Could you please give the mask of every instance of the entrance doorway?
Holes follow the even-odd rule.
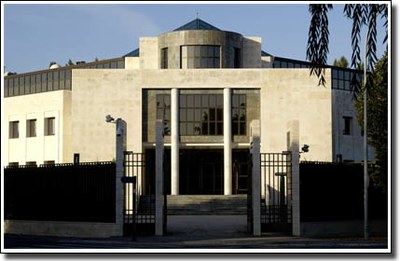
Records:
[[[237,149],[232,151],[232,165],[233,163],[232,169],[233,173],[232,175],[233,181],[232,183],[233,187],[233,191],[232,189],[233,194],[247,194],[248,188],[248,182],[249,160],[249,150],[247,149]]]
[[[184,195],[222,195],[224,192],[224,154],[223,149],[181,149],[179,152],[179,194]],[[234,149],[232,152],[232,190],[233,194],[247,194],[248,170],[248,165],[249,149]],[[146,172],[142,179],[143,194],[155,194],[155,149],[147,149],[145,154],[146,164]],[[164,155],[164,179],[165,185],[164,189],[167,194],[171,194],[171,168],[170,149],[166,147]]]
[[[223,150],[219,149],[187,149],[183,150],[180,150],[179,167],[179,186],[180,194],[193,195],[219,195],[223,194]]]

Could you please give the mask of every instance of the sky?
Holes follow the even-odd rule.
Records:
[[[262,38],[262,49],[275,56],[301,60],[306,60],[306,51],[309,25],[311,16],[306,1],[302,4],[272,4],[265,2],[242,2],[238,4],[234,2],[226,2],[219,4],[208,3],[204,4],[197,2],[182,4],[174,2],[166,4],[141,4],[133,2],[124,2],[124,4],[115,4],[115,2],[92,4],[71,4],[54,2],[50,5],[45,2],[31,4],[27,2],[20,4],[16,2],[5,2],[2,16],[4,29],[2,27],[4,52],[2,64],[4,72],[14,72],[21,73],[44,69],[48,69],[49,63],[53,61],[64,66],[70,58],[73,61],[92,61],[120,57],[139,47],[139,37],[147,36],[155,37],[163,33],[171,31],[198,17],[222,30],[236,32],[246,36],[257,36]],[[343,15],[343,5],[334,4],[334,8],[329,13],[329,20],[330,38],[328,64],[332,64],[334,59],[344,56],[351,61],[351,21]],[[378,59],[386,48],[382,43],[384,30],[379,18],[378,31]]]

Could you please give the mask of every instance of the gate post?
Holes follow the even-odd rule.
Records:
[[[253,120],[250,125],[251,135],[251,144],[252,164],[253,168],[252,169],[252,179],[251,183],[252,187],[252,194],[253,228],[253,236],[261,236],[261,189],[260,160],[260,120]]]
[[[290,150],[292,154],[292,159],[291,157],[292,162],[290,182],[289,184],[292,188],[292,195],[291,199],[292,211],[292,234],[295,236],[300,236],[301,232],[300,221],[300,179],[299,174],[300,176],[299,169],[299,120],[293,120],[288,122],[287,127],[288,131],[287,132],[287,144],[288,150]]]
[[[116,218],[116,227],[118,235],[123,236],[123,232],[124,220],[123,216],[124,214],[124,194],[123,185],[121,179],[124,175],[124,152],[126,149],[126,122],[119,118],[116,121],[116,193],[116,214],[115,212]]]
[[[164,184],[163,162],[164,149],[163,136],[163,129],[164,129],[162,120],[157,120],[156,123],[156,162],[155,185],[156,186],[155,193],[155,234],[159,236],[163,236],[163,208],[164,210],[163,201],[163,190]]]

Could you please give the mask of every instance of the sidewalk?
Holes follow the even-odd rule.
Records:
[[[384,249],[388,253],[388,242],[386,238],[373,238],[366,240],[359,238],[326,238],[322,239],[287,236],[269,233],[265,233],[258,237],[253,237],[247,233],[247,223],[246,216],[168,216],[168,231],[166,235],[162,236],[137,236],[134,241],[129,237],[98,239],[66,238],[56,237],[23,236],[17,235],[5,235],[5,249],[17,249],[21,248],[26,250],[35,249],[127,249],[133,252],[140,250],[142,252],[153,253],[151,249],[165,250],[166,251],[176,249],[193,249],[198,252],[206,252],[207,249],[240,249],[244,251],[247,249],[272,250],[284,253],[286,249],[323,249],[327,249],[326,253],[331,249],[340,252],[340,249],[374,249],[381,253]]]

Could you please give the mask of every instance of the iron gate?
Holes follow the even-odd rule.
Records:
[[[154,231],[155,217],[155,212],[154,195],[142,195],[142,191],[139,185],[140,185],[145,173],[145,155],[141,153],[134,153],[131,151],[124,151],[124,160],[123,164],[124,168],[124,177],[135,177],[136,181],[135,183],[123,183],[124,195],[123,220],[124,220],[124,235],[131,235],[137,232],[144,232],[148,231],[150,232]]]
[[[248,176],[247,181],[247,232],[251,234],[253,230],[253,211],[252,192],[252,170],[253,166],[252,157],[252,153],[249,153],[248,158],[248,165],[247,172]]]
[[[291,183],[292,175],[291,177],[292,155],[290,151],[284,151],[281,153],[260,153],[261,163],[261,173],[263,182],[261,186],[264,186],[263,191],[265,191],[265,196],[261,201],[261,230],[267,232],[286,232],[291,231],[292,215],[292,188]]]

